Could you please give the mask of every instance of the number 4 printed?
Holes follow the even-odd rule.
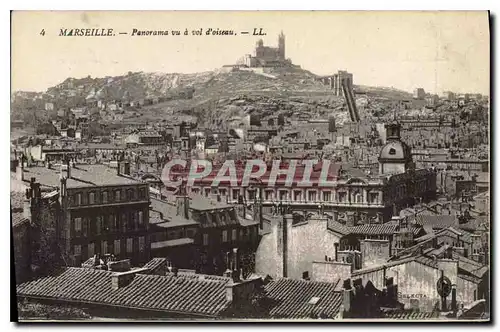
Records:
[[[44,36],[45,35],[45,31],[43,28],[40,33],[40,35]]]

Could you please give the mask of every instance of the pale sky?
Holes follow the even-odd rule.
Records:
[[[263,37],[264,45],[277,46],[277,36],[282,29],[286,36],[286,54],[294,63],[316,74],[327,75],[342,69],[354,73],[354,84],[390,86],[409,91],[421,86],[428,92],[438,93],[447,90],[463,93],[467,92],[489,94],[490,70],[489,25],[487,12],[247,12],[105,12],[101,11],[75,12],[13,12],[12,17],[12,90],[43,91],[69,77],[99,77],[121,75],[130,71],[191,73],[212,70],[227,64],[233,64],[240,56],[253,53],[254,46],[259,37],[238,33],[260,27],[267,35]],[[117,36],[111,37],[58,37],[60,28],[113,28]],[[181,30],[181,36],[130,36],[133,28],[140,30]],[[208,36],[204,34],[208,28],[233,30],[239,34],[235,36]],[[190,31],[203,28],[202,36],[182,36],[186,27]],[[39,35],[44,28],[45,36]],[[125,31],[129,35],[118,35]]]

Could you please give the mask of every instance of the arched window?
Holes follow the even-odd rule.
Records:
[[[389,153],[389,155],[395,155],[396,153],[396,149],[392,148],[390,148]]]

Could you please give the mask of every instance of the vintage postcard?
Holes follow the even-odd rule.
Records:
[[[11,247],[18,321],[264,321],[411,321],[415,322],[490,321],[490,17],[487,11],[363,11],[244,12],[160,11],[12,11],[10,146]]]

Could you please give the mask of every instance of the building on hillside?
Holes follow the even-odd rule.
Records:
[[[238,64],[242,64],[248,67],[276,67],[289,66],[291,65],[291,61],[285,57],[285,36],[282,31],[278,37],[278,48],[266,46],[265,47],[262,38],[257,41],[253,56],[249,54],[245,55],[242,59],[238,61]]]
[[[420,100],[425,99],[425,94],[426,96],[425,90],[422,88],[417,88],[414,90],[413,97],[415,99],[416,99]]]

